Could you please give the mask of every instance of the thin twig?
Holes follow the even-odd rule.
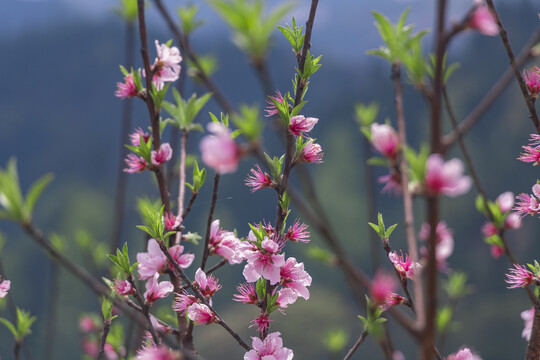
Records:
[[[488,92],[476,106],[463,120],[456,129],[442,138],[443,148],[443,153],[453,144],[458,140],[458,130],[463,135],[470,129],[498,98],[503,91],[508,85],[514,76],[514,72],[512,66],[509,66]],[[535,46],[540,40],[540,25],[531,36],[520,52],[516,59],[515,64],[517,67],[521,67],[527,60],[531,58],[531,48]]]
[[[364,341],[368,334],[368,330],[364,330],[361,334],[360,336],[353,346],[348,352],[344,358],[342,359],[345,360],[349,360],[352,356],[354,353],[360,346]]]
[[[409,190],[408,180],[407,163],[405,156],[401,156],[399,165],[401,176],[401,186],[403,194],[404,216],[404,223],[408,247],[409,255],[413,263],[418,262],[418,254],[417,243],[414,228],[414,216],[412,199],[412,195]],[[407,143],[406,136],[405,121],[403,107],[402,85],[400,80],[401,76],[400,64],[392,64],[392,79],[394,83],[395,93],[395,103],[396,107],[399,141],[402,147],[405,147]],[[414,292],[417,305],[417,328],[422,329],[425,323],[425,312],[423,296],[422,281],[417,281],[414,288]]]
[[[100,342],[100,346],[98,356],[98,360],[102,360],[104,359],[105,351],[106,340],[110,329],[111,323],[111,319],[109,318],[110,319],[105,319],[104,324],[102,335]]]
[[[149,306],[141,296],[139,291],[133,278],[130,274],[127,278],[128,281],[131,285],[133,289],[133,295],[139,304],[143,314],[146,318],[147,322],[146,326],[152,337],[154,344],[158,344],[158,340],[153,324],[152,324],[149,312]]]
[[[204,271],[209,254],[209,250],[210,250],[209,246],[211,227],[213,220],[213,216],[217,199],[219,182],[220,178],[220,174],[216,173],[214,180],[213,194],[207,222],[207,227],[205,239],[205,243],[203,251],[203,255],[201,263],[201,269]]]
[[[191,210],[193,204],[196,198],[197,198],[198,192],[192,192],[192,194],[187,206],[183,212],[182,215],[182,217],[185,221],[186,216],[188,215]]]
[[[495,7],[493,0],[485,0],[488,6],[494,16],[499,28],[499,33],[502,41],[507,53],[510,63],[512,67],[528,109],[530,114],[530,118],[534,125],[538,134],[540,134],[540,123],[536,109],[533,101],[521,74],[519,67],[517,66],[515,57],[508,38],[506,30],[503,25],[498,13]]]

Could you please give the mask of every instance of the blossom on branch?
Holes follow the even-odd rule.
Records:
[[[400,257],[396,251],[388,253],[388,257],[393,264],[395,268],[403,279],[414,279],[414,270],[417,265],[413,264],[409,256],[406,253],[404,257],[402,252]]]
[[[280,269],[281,283],[284,287],[292,289],[300,296],[308,300],[310,295],[307,286],[311,286],[312,279],[310,275],[304,269],[304,262],[298,263],[294,257],[289,257]]]
[[[476,354],[474,354],[469,348],[463,347],[465,348],[460,349],[457,353],[449,355],[446,359],[447,360],[482,360],[482,358]]]
[[[138,147],[140,146],[140,142],[141,138],[146,143],[148,142],[150,138],[150,134],[145,132],[140,128],[136,128],[134,133],[129,134],[130,141],[133,146]]]
[[[499,29],[494,17],[490,10],[485,6],[481,5],[474,10],[470,16],[468,26],[471,28],[476,30],[482,34],[489,36],[494,36],[499,33]]]
[[[270,323],[274,321],[272,320],[271,320],[267,314],[260,313],[255,319],[250,322],[251,324],[249,327],[257,326],[258,330],[258,332],[262,334],[264,333],[268,330]]]
[[[153,150],[151,153],[151,158],[152,164],[156,165],[154,166],[159,166],[168,161],[172,158],[172,149],[169,143],[165,143],[161,144],[158,150]]]
[[[189,319],[195,323],[195,325],[204,325],[212,323],[216,321],[217,319],[213,312],[206,305],[198,303],[193,303],[187,310]]]
[[[218,280],[212,275],[207,276],[205,272],[200,268],[196,272],[195,276],[195,280],[197,284],[202,295],[208,298],[214,295],[222,286],[218,284]]]
[[[264,111],[266,112],[265,117],[269,117],[278,114],[278,110],[277,110],[276,106],[272,100],[272,99],[279,102],[283,103],[284,98],[283,97],[279,90],[276,90],[276,94],[273,96],[268,96],[267,100],[266,101],[268,105],[265,109]]]
[[[216,219],[211,223],[209,245],[211,246],[210,253],[211,254],[215,253],[224,258],[232,265],[241,263],[244,259],[244,255],[242,249],[240,248],[241,240],[236,237],[235,232],[225,231],[220,228],[220,220]]]
[[[310,138],[306,143],[303,148],[298,158],[298,162],[311,163],[323,163],[322,158],[323,154],[321,146],[318,144],[313,142],[313,139]]]
[[[305,132],[310,132],[319,120],[318,118],[308,117],[307,118],[302,115],[297,115],[290,118],[289,129],[290,133],[296,136],[303,136]]]
[[[531,96],[534,99],[536,99],[540,90],[540,68],[536,66],[523,71],[523,78]]]
[[[147,247],[147,252],[138,253],[137,255],[139,279],[144,280],[152,277],[162,271],[167,269],[165,268],[168,264],[168,260],[165,254],[161,250],[160,246],[155,239],[149,239]],[[181,268],[186,268],[190,266],[194,258],[194,254],[183,254],[184,247],[180,245],[176,245],[169,248],[169,252],[174,260],[176,261]]]
[[[472,184],[471,178],[463,175],[464,168],[461,160],[455,158],[445,162],[443,158],[440,154],[431,154],[428,158],[426,164],[425,184],[428,195],[433,195],[444,194],[448,196],[454,197],[467,193]]]
[[[527,342],[530,341],[531,334],[534,316],[535,312],[534,307],[531,307],[530,309],[523,311],[520,315],[522,319],[524,322],[524,327],[522,332],[522,336]]]
[[[183,60],[177,47],[169,47],[165,44],[159,44],[158,40],[155,40],[157,54],[157,58],[152,66],[153,76],[152,80],[156,89],[160,90],[164,87],[164,83],[175,81],[179,78],[181,67],[179,63]]]
[[[533,195],[523,193],[517,196],[518,201],[515,205],[513,209],[516,213],[523,217],[527,215],[535,215],[540,213],[540,184],[535,184],[532,188]]]
[[[302,223],[297,219],[296,219],[292,226],[290,226],[288,230],[284,236],[287,240],[295,242],[299,242],[308,243],[310,240],[310,234],[307,230],[308,226]]]
[[[398,136],[395,131],[392,127],[386,124],[381,124],[373,123],[371,126],[371,143],[376,150],[383,155],[388,158],[394,160],[396,160],[399,149],[399,141]]]
[[[200,150],[202,154],[202,159],[205,164],[213,169],[220,174],[232,173],[237,169],[241,154],[241,150],[232,137],[231,131],[223,124],[216,122],[212,122],[207,125],[207,129],[214,135],[208,135],[203,138],[200,143]]]
[[[530,134],[529,145],[527,146],[521,146],[525,151],[519,155],[518,160],[524,162],[531,162],[535,166],[540,163],[540,135],[534,134]]]
[[[250,170],[252,174],[245,181],[246,185],[250,187],[252,193],[260,189],[268,187],[272,187],[274,184],[272,178],[267,173],[262,171],[258,165],[256,165],[256,170],[254,167]]]
[[[244,283],[237,286],[237,290],[239,294],[233,294],[233,300],[236,301],[242,302],[246,304],[257,304],[259,301],[258,296],[256,292],[254,282]]]
[[[252,350],[248,351],[244,356],[244,360],[292,360],[294,355],[292,350],[284,347],[280,332],[274,332],[267,335],[267,337],[263,340],[257,337],[252,337]]]
[[[145,346],[137,351],[137,355],[135,359],[140,360],[178,360],[182,359],[180,354],[170,349],[166,346],[161,344],[160,345],[156,345],[152,343],[152,344]]]
[[[129,168],[126,168],[122,171],[129,173],[141,172],[145,170],[147,166],[147,163],[145,159],[134,154],[128,154],[126,159],[125,160],[125,161]]]
[[[261,242],[261,248],[259,248],[252,243],[246,245],[250,247],[244,253],[248,262],[244,268],[243,274],[247,282],[255,282],[261,277],[262,277],[270,281],[272,286],[281,281],[280,269],[285,263],[284,254],[279,254],[282,246],[273,240],[267,238]]]
[[[393,294],[393,292],[397,286],[397,283],[395,277],[381,270],[378,270],[375,275],[371,284],[371,288],[370,290],[373,302],[377,305],[385,304],[388,300]]]
[[[440,271],[446,271],[448,268],[447,260],[449,256],[453,253],[454,245],[453,232],[447,225],[446,221],[440,221],[436,228],[436,240],[437,244],[436,249],[436,254],[437,266]],[[427,241],[430,236],[430,224],[424,223],[421,228],[419,235],[420,239]],[[424,257],[427,257],[427,248],[422,248],[421,252]]]
[[[131,295],[133,294],[134,290],[130,282],[129,282],[125,280],[115,280],[113,287],[115,292],[120,296],[124,296]]]
[[[10,280],[8,280],[4,279],[4,280],[0,281],[0,298],[1,298],[5,297],[10,289],[10,284],[11,284]],[[1,276],[0,279],[1,280]]]
[[[164,225],[167,230],[171,231],[175,231],[181,224],[183,220],[181,216],[182,215],[179,215],[175,217],[173,213],[171,212],[169,213],[165,213],[164,216]]]
[[[147,281],[146,286],[146,292],[144,293],[144,297],[148,303],[154,303],[157,299],[161,298],[166,297],[172,292],[174,288],[171,282],[168,281],[158,282],[158,273],[152,277]]]
[[[137,87],[134,82],[133,76],[131,73],[124,77],[124,82],[117,82],[117,89],[114,96],[118,97],[122,99],[134,97],[137,97],[139,94]],[[139,144],[135,145],[133,146],[139,146],[137,145]]]
[[[533,273],[531,271],[527,270],[525,266],[517,264],[514,264],[514,269],[510,268],[508,273],[506,275],[508,279],[504,281],[510,285],[506,287],[510,289],[512,288],[525,287],[535,282],[535,278]]]

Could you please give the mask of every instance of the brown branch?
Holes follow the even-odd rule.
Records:
[[[418,253],[417,244],[414,227],[414,215],[412,199],[412,195],[409,190],[408,183],[409,181],[407,169],[407,162],[405,156],[401,156],[399,167],[401,175],[401,185],[403,193],[404,217],[404,223],[410,259],[414,263],[418,262]],[[394,83],[395,93],[395,103],[396,107],[399,141],[402,147],[405,147],[407,143],[403,103],[402,87],[400,79],[401,75],[400,64],[392,64],[392,79]],[[417,281],[414,288],[414,292],[417,303],[417,329],[423,328],[425,322],[424,303],[423,296],[422,281]]]
[[[182,217],[184,220],[191,210],[193,204],[196,198],[197,198],[198,192],[192,192],[192,194],[187,206],[182,213]]]
[[[519,67],[517,66],[515,57],[508,38],[506,30],[503,25],[498,13],[495,7],[493,0],[485,0],[488,6],[494,16],[497,23],[500,31],[499,33],[502,41],[505,48],[511,65],[525,101],[530,114],[530,118],[534,125],[538,134],[540,134],[540,123],[537,112],[532,99],[527,88],[520,71]]]
[[[540,358],[540,299],[536,299],[534,306],[534,315],[530,339],[528,343],[525,358],[527,360],[536,360]]]
[[[214,178],[214,183],[212,199],[209,213],[207,221],[207,227],[205,239],[205,243],[203,251],[203,255],[201,263],[201,269],[204,271],[209,253],[210,248],[209,247],[210,235],[214,212],[217,199],[219,182],[220,178],[220,174],[217,172]]]
[[[127,278],[127,280],[131,285],[133,289],[133,295],[139,304],[143,314],[146,319],[146,324],[147,328],[151,335],[154,342],[154,344],[158,344],[158,339],[150,317],[149,310],[149,306],[144,299],[143,300],[133,278],[130,274]]]
[[[360,336],[353,346],[348,352],[344,358],[342,359],[345,360],[349,360],[352,356],[354,353],[364,341],[368,334],[368,330],[364,330],[361,334]]]
[[[490,107],[498,98],[511,81],[514,76],[514,72],[512,67],[510,65],[488,92],[476,106],[451,133],[444,136],[442,140],[443,146],[443,153],[445,153],[449,147],[457,141],[459,135],[458,132],[463,136],[479,119]],[[523,47],[516,59],[514,64],[518,67],[521,67],[527,60],[531,58],[531,48],[535,46],[540,40],[540,27],[538,27]]]
[[[111,323],[111,319],[105,319],[104,324],[104,326],[100,343],[99,351],[98,356],[98,360],[102,360],[104,359],[105,351],[106,340],[110,329]]]

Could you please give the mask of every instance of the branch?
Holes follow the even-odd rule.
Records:
[[[508,85],[514,76],[513,68],[510,65],[489,91],[476,106],[452,132],[444,136],[442,140],[443,146],[443,153],[445,153],[449,147],[457,141],[459,135],[458,132],[464,135],[479,119],[490,107]],[[540,40],[540,27],[538,27],[521,50],[515,61],[515,66],[520,67],[529,59],[532,57],[531,52],[531,48],[535,46]]]
[[[98,356],[98,360],[102,360],[104,359],[105,351],[105,346],[107,337],[110,329],[111,323],[111,319],[105,319],[103,333],[102,331],[102,336],[100,342],[100,346]]]
[[[531,336],[527,348],[525,358],[527,360],[536,360],[540,358],[540,299],[537,299],[534,305],[534,315],[532,327],[531,332]]]
[[[485,0],[488,6],[494,16],[500,30],[500,36],[507,53],[509,60],[515,76],[520,88],[530,114],[530,117],[539,135],[540,133],[540,123],[536,109],[521,74],[519,67],[517,66],[513,51],[509,42],[506,30],[503,25],[493,2],[493,0]]]
[[[368,334],[368,330],[364,330],[361,334],[360,336],[353,346],[348,352],[344,358],[343,360],[349,360],[352,356],[354,353],[364,341]]]
[[[208,217],[207,224],[207,229],[205,239],[205,245],[203,251],[203,255],[201,265],[201,269],[204,271],[209,253],[209,246],[211,227],[213,219],[213,216],[217,199],[217,195],[220,177],[220,173],[216,173],[214,180],[214,184],[211,205]]]

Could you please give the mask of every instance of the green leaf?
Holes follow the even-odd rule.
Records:
[[[37,201],[41,195],[44,190],[48,185],[54,178],[54,174],[50,173],[43,176],[34,182],[31,186],[26,196],[26,211],[28,216],[31,217],[34,207]]]
[[[110,320],[112,316],[113,302],[110,298],[107,297],[103,297],[102,300],[102,307],[101,307],[103,319],[106,320]]]
[[[389,238],[391,234],[397,226],[397,224],[395,224],[391,226],[386,230],[386,238]]]
[[[378,166],[385,167],[389,167],[390,164],[386,158],[377,157],[373,157],[367,160],[367,162],[368,165]]]

